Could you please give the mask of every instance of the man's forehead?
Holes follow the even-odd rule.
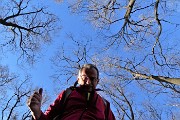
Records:
[[[82,72],[89,73],[97,74],[97,72],[95,68],[84,68],[83,67]]]

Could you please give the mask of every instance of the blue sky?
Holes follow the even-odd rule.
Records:
[[[50,76],[54,74],[54,69],[52,68],[52,64],[50,60],[55,54],[59,47],[64,42],[68,43],[67,36],[68,33],[72,33],[75,35],[85,34],[87,33],[92,35],[94,30],[90,24],[86,23],[83,21],[83,17],[75,15],[76,14],[71,14],[66,3],[64,2],[60,4],[55,3],[53,0],[51,1],[46,1],[46,3],[43,3],[48,6],[48,10],[52,12],[59,17],[60,21],[60,25],[62,26],[62,29],[57,32],[55,37],[54,35],[51,42],[53,43],[43,46],[43,47],[41,51],[42,55],[40,56],[41,58],[32,66],[24,65],[20,63],[17,62],[17,58],[18,59],[16,55],[11,53],[5,54],[4,54],[2,59],[0,62],[4,65],[8,65],[10,71],[18,74],[23,78],[22,74],[30,74],[32,78],[33,83],[35,87],[42,87],[49,93],[53,95],[51,96],[53,100],[56,96],[57,93],[54,92],[55,84],[54,86],[53,80]],[[71,46],[69,42],[69,50],[73,50],[74,49],[72,45]]]
[[[58,32],[55,34],[57,35],[52,38],[53,39],[52,44],[45,45],[42,50],[42,54],[41,59],[39,59],[37,63],[36,63],[32,66],[22,66],[19,64],[17,64],[17,56],[13,54],[9,53],[10,54],[5,54],[3,59],[0,62],[4,65],[8,65],[10,69],[11,72],[13,72],[17,73],[21,75],[26,74],[26,73],[31,75],[33,84],[34,84],[34,87],[42,87],[48,94],[52,94],[51,95],[52,102],[56,97],[57,95],[57,91],[54,91],[56,87],[60,88],[59,86],[63,85],[62,89],[69,85],[61,84],[54,84],[53,82],[53,78],[49,77],[54,74],[54,70],[52,64],[50,60],[55,54],[59,47],[64,42],[67,44],[69,42],[69,45],[67,49],[71,51],[72,49],[73,51],[74,47],[72,43],[68,41],[67,37],[67,33],[72,33],[79,39],[84,34],[86,34],[90,36],[94,36],[96,29],[94,28],[88,23],[83,20],[83,16],[78,15],[70,13],[70,12],[66,3],[65,4],[66,1],[60,4],[55,3],[54,0],[49,1],[49,0],[44,3],[48,6],[49,6],[48,10],[52,11],[55,14],[60,18],[60,23],[62,27],[62,29]],[[138,96],[137,97],[138,101],[142,101],[144,97]],[[129,89],[133,89],[132,85]],[[143,92],[142,95],[146,95]],[[117,53],[121,50],[118,50]],[[136,89],[140,91],[142,90]]]

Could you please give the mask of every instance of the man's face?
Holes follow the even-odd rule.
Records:
[[[97,77],[97,72],[95,68],[87,69],[89,68],[83,68],[78,78],[78,84],[88,86],[92,86],[93,88],[94,89],[95,89],[99,81]]]

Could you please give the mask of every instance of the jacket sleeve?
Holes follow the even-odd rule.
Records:
[[[42,111],[40,118],[37,120],[53,120],[53,118],[57,116],[58,115],[59,115],[60,110],[62,106],[60,103],[61,100],[63,95],[64,91],[60,93],[54,102],[54,103],[49,106],[49,108],[43,113]]]

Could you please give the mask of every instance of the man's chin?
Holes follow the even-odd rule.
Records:
[[[89,91],[90,92],[94,90],[94,89],[93,85],[81,85],[81,86],[85,91]]]

